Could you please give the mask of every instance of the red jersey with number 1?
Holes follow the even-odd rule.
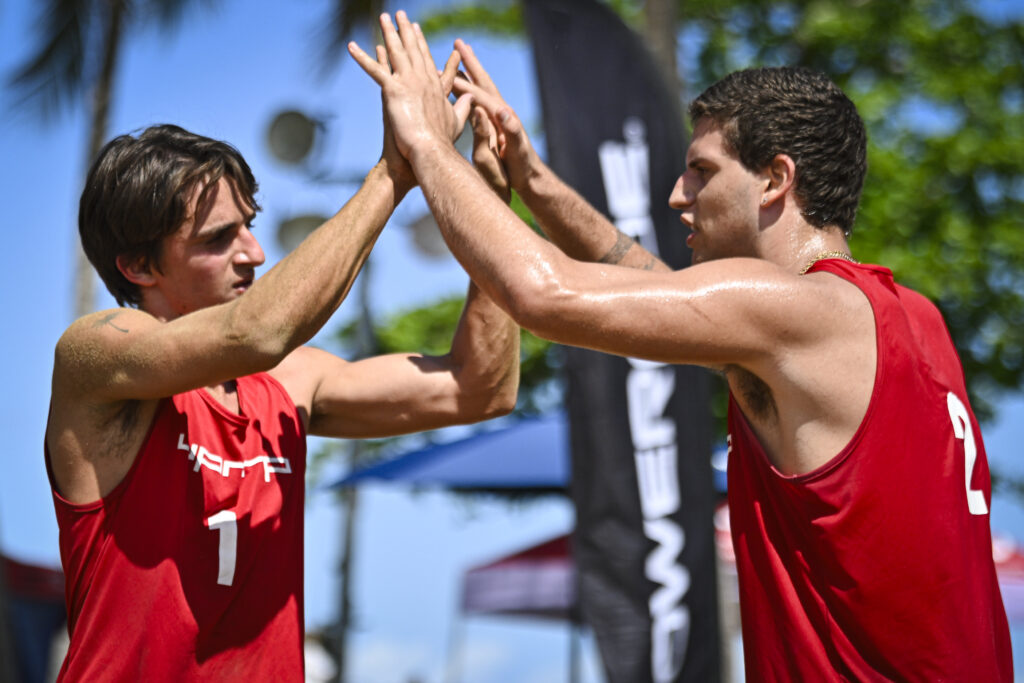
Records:
[[[832,259],[818,262],[812,270],[828,271],[857,285],[873,307],[877,336],[877,369],[871,401],[860,427],[847,446],[828,463],[802,476],[784,476],[772,466],[737,405],[730,400],[728,497],[739,580],[746,672],[749,681],[1012,681],[1013,673],[1008,627],[994,568],[989,520],[990,476],[979,427],[969,406],[961,364],[939,313],[924,297],[894,283],[889,269]]]
[[[202,388],[163,400],[144,443],[124,480],[100,502],[74,506],[54,492],[66,586],[70,646],[60,676],[67,681],[303,681],[303,526],[305,435],[297,410],[282,386],[267,374],[260,374],[236,380],[241,416],[227,410]]]

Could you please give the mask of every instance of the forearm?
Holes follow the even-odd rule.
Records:
[[[387,220],[408,189],[408,185],[390,176],[383,161],[370,170],[363,185],[342,209],[307,237],[302,243],[255,283],[246,294],[234,301],[227,317],[228,333],[239,338],[246,347],[279,360],[290,351],[312,338],[331,316],[346,296]]]
[[[512,210],[497,197],[469,164],[452,147],[439,144],[418,149],[410,160],[427,201],[449,248],[474,282],[500,306],[510,313],[517,301],[524,298],[519,291],[547,278],[557,270],[555,263],[565,255],[522,223]]]
[[[453,338],[450,358],[460,392],[468,401],[464,401],[467,410],[482,412],[481,417],[491,417],[510,412],[515,406],[519,384],[520,333],[518,325],[471,281],[467,294],[466,303]]]
[[[523,184],[516,189],[543,231],[551,241],[569,256],[580,261],[607,263],[628,267],[652,270],[669,270],[665,264],[630,237],[621,232],[616,226],[555,174],[546,164],[534,158],[531,171]]]

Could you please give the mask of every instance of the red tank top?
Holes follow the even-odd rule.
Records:
[[[818,262],[813,269],[830,272],[857,285],[872,303],[877,333],[877,372],[869,407],[857,432],[845,448],[824,466],[804,475],[786,477],[773,468],[737,404],[730,399],[728,495],[739,582],[746,671],[749,681],[1011,681],[1013,676],[1009,631],[993,564],[989,521],[990,475],[979,428],[968,402],[962,368],[940,313],[924,297],[894,283],[889,269],[832,259]]]
[[[266,373],[237,379],[241,416],[229,412],[202,388],[161,401],[149,433],[125,479],[100,502],[73,505],[54,492],[66,589],[70,647],[59,677],[69,681],[303,681],[303,516],[305,460],[305,432],[296,409],[283,387]]]

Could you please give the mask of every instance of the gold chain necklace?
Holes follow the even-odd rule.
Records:
[[[855,264],[859,262],[852,258],[849,254],[839,251],[825,251],[818,254],[807,263],[799,273],[801,275],[806,274],[810,268],[820,260],[835,258],[843,259]]]

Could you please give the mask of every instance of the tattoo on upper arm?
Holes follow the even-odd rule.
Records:
[[[101,327],[104,325],[108,325],[119,332],[128,333],[128,329],[119,327],[112,322],[121,312],[114,312],[96,321],[93,327]]]
[[[624,257],[631,247],[635,244],[634,240],[624,233],[619,232],[616,242],[607,253],[598,260],[599,263],[618,264]]]

